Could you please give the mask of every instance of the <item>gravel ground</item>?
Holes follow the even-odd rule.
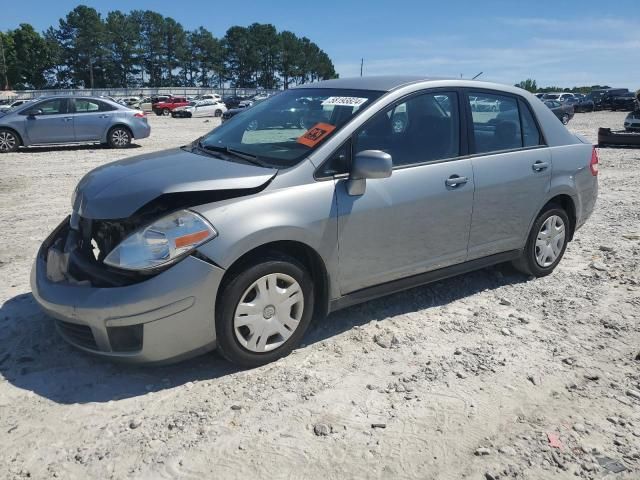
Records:
[[[239,371],[212,353],[174,366],[147,368],[121,366],[77,352],[57,337],[51,321],[38,310],[29,289],[29,273],[38,245],[70,210],[70,195],[78,179],[91,168],[116,159],[186,143],[215,126],[215,120],[151,118],[153,134],[130,150],[114,151],[96,147],[42,148],[0,156],[0,219],[2,223],[0,269],[0,478],[323,478],[516,479],[609,478],[638,479],[640,472],[640,149],[600,149],[600,197],[594,215],[569,246],[564,259],[553,276],[531,280],[504,266],[491,268],[347,309],[313,325],[302,347],[285,359],[252,371]],[[595,141],[598,126],[621,127],[625,113],[578,114],[568,127]]]

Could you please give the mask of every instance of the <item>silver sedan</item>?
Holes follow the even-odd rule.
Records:
[[[35,299],[56,322],[62,337],[79,348],[105,357],[133,362],[168,362],[217,348],[227,360],[250,367],[276,360],[298,347],[312,319],[359,302],[509,260],[520,270],[536,278],[551,274],[562,258],[568,244],[592,212],[597,196],[598,155],[590,142],[569,132],[543,103],[520,88],[466,80],[436,80],[406,77],[374,77],[332,80],[291,88],[245,110],[190,145],[106,164],[85,175],[74,192],[70,216],[44,241],[33,267],[31,283]]]
[[[12,152],[23,146],[78,143],[102,143],[114,148],[128,147],[133,139],[147,138],[150,134],[150,127],[143,111],[131,109],[105,98],[97,97],[79,97],[59,96],[28,102],[0,114],[0,153]]]

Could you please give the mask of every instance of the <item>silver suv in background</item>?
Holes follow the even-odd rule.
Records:
[[[373,298],[509,260],[525,273],[538,277],[550,274],[561,260],[568,243],[591,214],[597,197],[598,154],[588,141],[569,132],[544,104],[519,88],[475,81],[393,77],[368,77],[307,84],[281,92],[235,116],[191,145],[106,164],[86,174],[73,194],[71,214],[47,237],[37,256],[30,281],[35,299],[57,322],[58,330],[67,341],[88,352],[132,362],[154,362],[174,360],[217,348],[229,360],[243,366],[258,366],[287,354],[299,344],[312,318]],[[290,114],[304,102],[301,121],[292,123]]]
[[[32,101],[12,109],[6,113],[0,113],[0,153],[12,152],[23,146],[77,143],[102,143],[114,148],[123,148],[129,146],[132,140],[150,136],[150,128],[144,112],[132,109],[105,98],[60,96]]]

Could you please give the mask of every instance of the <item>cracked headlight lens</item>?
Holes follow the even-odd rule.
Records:
[[[197,213],[187,210],[182,210],[166,216],[134,232],[113,249],[105,258],[104,263],[110,266],[122,269],[138,271],[148,270],[173,263],[187,255],[200,245],[216,237],[218,233],[210,223]]]

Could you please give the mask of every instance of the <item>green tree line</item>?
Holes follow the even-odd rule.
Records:
[[[536,80],[530,78],[517,83],[515,86],[533,93],[563,92],[570,93],[580,93],[587,94],[594,90],[610,88],[609,86],[603,85],[581,86],[575,86],[571,88],[561,87],[556,86],[538,87]]]
[[[299,37],[291,31],[278,31],[274,25],[255,23],[247,27],[232,26],[221,39],[202,26],[190,32],[174,19],[149,10],[111,11],[104,17],[93,8],[81,4],[59,20],[58,25],[51,27],[41,34],[25,22],[15,29],[0,33],[0,87],[14,89],[134,87],[192,86],[217,87],[227,84],[236,87],[274,89],[338,76],[328,55],[307,37]]]

